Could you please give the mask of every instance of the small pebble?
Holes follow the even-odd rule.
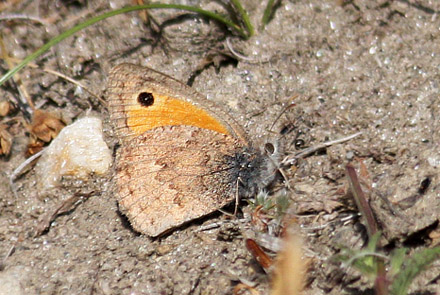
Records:
[[[99,175],[103,175],[108,172],[112,161],[111,153],[103,138],[102,129],[102,122],[99,118],[93,117],[85,117],[64,128],[52,142],[41,157],[36,166],[36,172],[40,188],[44,191],[57,186],[63,176],[73,176],[79,179],[85,180],[93,173]]]

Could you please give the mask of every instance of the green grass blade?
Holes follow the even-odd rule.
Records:
[[[405,264],[404,262],[404,268],[398,273],[391,286],[391,295],[407,295],[409,287],[413,280],[433,262],[440,258],[440,247],[436,247],[434,248],[430,248],[424,249],[413,254]]]
[[[274,4],[275,0],[269,0],[264,11],[264,15],[263,13],[261,28],[264,29],[267,24],[268,24],[269,20],[273,13]]]
[[[241,4],[239,0],[231,0],[231,2],[235,7],[240,15],[243,22],[246,27],[248,34],[245,38],[247,39],[249,37],[253,36],[255,32],[254,28],[252,24],[246,11]]]
[[[391,261],[389,271],[389,275],[393,277],[398,273],[399,273],[405,261],[407,252],[408,250],[405,248],[398,248],[393,251],[390,260]]]
[[[195,7],[183,5],[163,4],[149,4],[147,5],[131,6],[105,13],[87,20],[80,24],[66,31],[55,37],[31,54],[27,56],[24,60],[17,65],[0,78],[0,86],[30,62],[42,55],[45,52],[55,45],[79,31],[100,21],[116,15],[144,9],[176,9],[194,12],[212,19],[224,24],[228,27],[240,34],[243,38],[247,38],[247,35],[245,31],[237,25],[231,21],[218,14]]]

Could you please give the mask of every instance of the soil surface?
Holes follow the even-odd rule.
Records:
[[[269,294],[273,270],[264,271],[246,247],[245,239],[253,239],[272,257],[276,256],[282,230],[290,223],[304,239],[303,252],[309,263],[305,294],[371,294],[372,283],[351,268],[345,268],[330,259],[343,246],[359,250],[367,241],[365,226],[348,191],[344,165],[350,162],[357,168],[375,216],[383,233],[381,241],[386,253],[403,245],[413,251],[439,244],[440,181],[440,74],[440,2],[435,0],[354,1],[282,0],[265,30],[259,29],[266,1],[241,1],[258,29],[254,37],[244,40],[217,23],[194,14],[173,10],[152,10],[147,24],[138,12],[115,16],[83,30],[61,42],[35,61],[39,68],[27,67],[18,74],[14,84],[8,82],[1,89],[1,99],[18,101],[17,85],[24,89],[37,107],[59,115],[67,124],[89,113],[102,118],[108,146],[115,150],[115,141],[105,106],[83,89],[40,69],[55,70],[77,80],[100,97],[104,90],[107,74],[113,66],[125,62],[151,67],[189,84],[209,99],[224,107],[246,130],[256,148],[275,141],[281,150],[280,161],[307,148],[362,132],[360,136],[339,144],[334,144],[282,166],[285,178],[269,190],[269,198],[289,200],[291,205],[264,211],[258,220],[253,199],[243,201],[235,217],[218,212],[176,230],[161,238],[151,239],[132,230],[128,221],[120,212],[111,188],[112,174],[83,181],[66,178],[61,186],[49,192],[41,192],[32,166],[14,181],[15,195],[10,184],[10,175],[24,161],[29,135],[24,123],[28,119],[20,107],[1,119],[14,138],[10,155],[0,158],[0,294],[232,294],[237,285],[246,284],[259,294]],[[4,46],[12,58],[23,59],[53,37],[78,23],[109,10],[131,5],[131,1],[42,1],[2,1],[2,15],[11,16],[18,13],[37,18],[3,20],[0,24]],[[412,294],[440,294],[440,263],[436,262],[415,281],[411,288]],[[179,1],[226,14],[228,6],[221,1]],[[64,204],[71,202],[71,206],[53,218],[48,229],[41,231],[42,223]],[[234,204],[223,210],[234,212]],[[2,72],[8,68],[3,61]]]

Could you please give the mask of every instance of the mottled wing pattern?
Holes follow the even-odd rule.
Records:
[[[190,126],[164,126],[147,132],[131,140],[129,144],[121,147],[117,156],[115,177],[117,196],[121,211],[129,218],[134,229],[150,236],[156,236],[183,223],[210,213],[228,204],[235,198],[238,175],[233,175],[237,171],[234,167],[234,154],[244,148],[238,141],[229,136],[208,130]]]

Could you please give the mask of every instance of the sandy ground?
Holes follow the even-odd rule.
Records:
[[[294,155],[302,149],[362,131],[362,135],[345,143],[323,149],[285,168],[290,188],[277,191],[291,200],[289,212],[305,241],[304,254],[310,261],[306,294],[370,294],[372,285],[353,270],[343,268],[329,260],[342,245],[358,249],[365,244],[366,233],[352,200],[346,194],[345,166],[350,160],[357,167],[364,164],[368,173],[362,178],[372,186],[368,196],[383,233],[382,242],[387,251],[403,246],[416,249],[438,245],[440,194],[440,101],[439,97],[440,33],[440,1],[358,1],[292,1],[281,1],[271,23],[249,40],[242,40],[211,21],[181,12],[157,10],[150,12],[158,26],[146,26],[137,12],[110,18],[80,32],[56,46],[37,61],[41,68],[53,69],[78,80],[97,94],[103,93],[108,69],[124,61],[151,67],[185,82],[191,80],[195,89],[226,108],[246,130],[257,147],[269,140],[279,141],[285,155]],[[20,122],[12,118],[24,118],[20,111],[2,119],[14,137],[11,155],[0,159],[0,259],[0,294],[231,294],[238,282],[249,282],[261,295],[269,292],[271,276],[263,271],[246,248],[245,239],[252,238],[270,250],[275,250],[274,234],[264,233],[250,221],[254,207],[244,204],[234,219],[218,212],[155,241],[133,231],[124,216],[120,214],[111,188],[111,176],[94,177],[87,181],[66,180],[63,186],[49,193],[40,192],[33,168],[15,180],[16,196],[11,191],[9,176],[24,159],[27,140],[26,130]],[[21,59],[61,32],[83,19],[113,9],[129,5],[129,1],[22,1],[4,10],[2,14],[22,13],[48,20],[48,24],[20,20],[0,22],[5,45],[11,56]],[[19,76],[36,105],[61,115],[69,123],[89,113],[102,118],[109,148],[115,147],[107,112],[100,102],[75,86],[41,70],[26,68]],[[411,290],[417,294],[440,294],[440,265],[437,261],[430,269],[417,279]],[[43,219],[68,199],[79,194],[83,197],[77,206],[56,218],[48,231],[39,236],[34,235]],[[258,1],[242,1],[254,24],[259,24],[265,4]],[[233,56],[217,68],[211,65],[194,75],[207,56]],[[204,9],[222,11],[224,7],[216,2],[182,1],[181,4],[200,4]],[[1,99],[11,99],[19,94],[9,85],[1,89]],[[293,100],[296,106],[285,109]]]

